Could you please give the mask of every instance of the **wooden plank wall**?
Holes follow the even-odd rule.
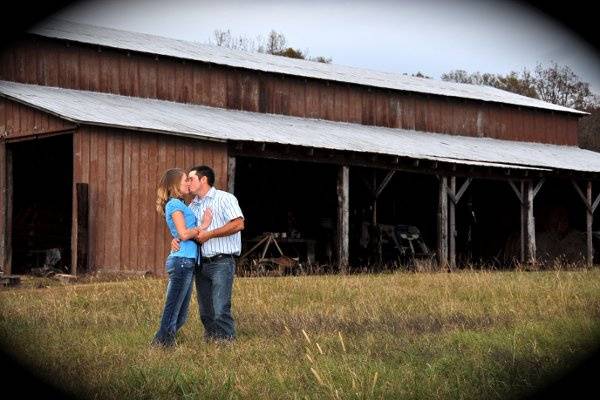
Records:
[[[66,121],[11,100],[0,98],[0,137],[11,139],[38,135],[62,132],[74,129],[76,124]]]
[[[7,263],[7,239],[9,232],[7,224],[7,213],[8,209],[7,196],[7,167],[6,146],[5,141],[0,139],[0,232],[2,232],[2,236],[0,238],[0,267],[4,272],[9,273],[8,268],[10,267]]]
[[[0,53],[0,79],[30,83],[161,99],[235,109],[297,116],[444,133],[571,145],[577,145],[577,117],[567,114],[439,96],[409,93],[354,85],[259,72],[143,54],[35,37],[31,37]]]
[[[106,128],[83,126],[74,133],[74,183],[89,183],[89,265],[92,270],[148,271],[161,276],[164,272],[164,261],[169,251],[170,236],[163,218],[155,212],[156,188],[160,177],[166,169],[175,167],[186,168],[200,164],[205,164],[213,167],[216,175],[216,187],[226,190],[228,156],[226,144],[178,137]]]

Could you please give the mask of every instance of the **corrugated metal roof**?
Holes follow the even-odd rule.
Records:
[[[567,146],[448,135],[407,130],[260,113],[230,110],[158,100],[121,96],[109,94],[0,81],[0,95],[77,123],[166,133],[222,141],[249,141],[295,145],[336,150],[365,152],[431,160],[498,167],[557,169],[592,172],[600,172],[600,154],[573,146]]]
[[[221,47],[145,34],[89,25],[54,19],[50,19],[29,31],[41,36],[134,51],[199,61],[240,68],[334,81],[405,91],[509,104],[584,115],[587,113],[486,86],[462,84],[408,76],[397,73],[386,72],[294,59],[278,56],[227,49]]]

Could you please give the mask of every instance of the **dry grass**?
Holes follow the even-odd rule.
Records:
[[[43,373],[74,394],[90,398],[301,398],[407,398],[468,399],[513,397],[528,393],[593,349],[600,338],[600,270],[528,272],[390,273],[374,275],[280,277],[276,278],[238,278],[235,282],[233,303],[239,338],[233,345],[203,344],[202,329],[195,311],[179,336],[177,348],[168,352],[148,346],[158,324],[166,280],[142,277],[125,281],[23,288],[0,291],[0,339],[32,368]],[[190,310],[198,310],[194,299]]]

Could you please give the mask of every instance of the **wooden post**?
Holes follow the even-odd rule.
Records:
[[[527,211],[527,259],[529,263],[534,264],[536,263],[536,248],[535,225],[533,203],[534,197],[534,193],[533,182],[529,181],[527,183],[527,199],[526,203]]]
[[[0,238],[0,270],[6,272],[7,265],[6,264],[6,237],[9,233],[6,228],[7,218],[7,168],[6,145],[5,141],[0,141],[0,232],[2,232],[2,236]]]
[[[76,183],[74,193],[73,216],[71,247],[71,274],[75,275],[79,272],[88,271],[88,254],[89,242],[88,237],[89,193],[89,185],[86,183]]]
[[[4,271],[7,275],[12,273],[12,230],[13,208],[13,168],[12,151],[7,146],[5,150],[6,164],[5,193],[6,193],[4,197],[6,201],[5,210],[5,225],[6,229],[4,234],[5,236],[5,242]]]
[[[438,266],[442,269],[446,268],[448,263],[448,206],[447,201],[448,197],[447,190],[447,176],[441,176],[440,178],[439,191],[438,216]]]
[[[451,270],[456,267],[456,228],[455,211],[456,203],[455,205],[456,187],[456,177],[452,176],[450,179],[450,185],[449,192],[451,196],[451,200],[449,203],[449,265]]]
[[[372,187],[374,191],[373,194],[373,205],[372,222],[374,229],[375,229],[377,222],[377,200],[376,191],[377,187],[376,176],[376,172],[377,171],[373,170],[373,182]]]
[[[450,187],[446,188],[450,202],[448,203],[449,207],[449,248],[450,258],[449,262],[450,269],[456,268],[456,251],[455,246],[457,234],[455,212],[455,208],[472,181],[472,178],[467,178],[463,183],[457,193],[456,190],[456,177],[452,176],[450,179]]]
[[[339,166],[337,188],[338,212],[337,235],[337,256],[340,272],[345,273],[347,272],[349,257],[349,166]]]
[[[532,264],[536,264],[536,249],[535,226],[533,203],[535,197],[543,185],[545,178],[542,178],[534,188],[532,181],[521,180],[520,190],[516,188],[512,180],[508,182],[519,199],[521,206],[521,251],[520,258],[522,263],[528,262]]]
[[[521,253],[520,255],[521,263],[525,264],[526,260],[525,252],[526,246],[526,224],[527,208],[525,198],[525,181],[522,180],[520,186],[521,217],[520,231],[521,241]]]
[[[512,180],[507,181],[511,187],[516,195],[519,201],[520,205],[520,262],[525,264],[525,235],[526,229],[525,225],[526,217],[526,205],[524,199],[524,186],[525,184],[523,180],[521,180],[519,190],[517,188]]]
[[[593,263],[593,247],[592,236],[593,214],[593,210],[591,206],[586,208],[586,225],[587,247],[587,265],[592,267]],[[592,203],[592,182],[588,180],[587,185],[587,202],[590,206]]]
[[[228,157],[227,183],[227,191],[230,193],[234,194],[235,184],[236,162],[236,158],[234,157]]]
[[[593,239],[592,235],[593,217],[595,210],[600,202],[600,193],[597,197],[592,204],[592,182],[588,180],[587,186],[586,195],[584,195],[576,182],[572,180],[572,183],[580,197],[584,203],[586,207],[586,229],[587,245],[586,260],[589,267],[593,265]]]
[[[373,174],[373,216],[372,222],[373,228],[372,232],[373,232],[377,235],[376,239],[377,256],[377,260],[380,265],[383,261],[382,246],[382,241],[381,232],[377,226],[377,202],[378,198],[382,192],[390,182],[395,173],[395,170],[390,170],[379,186],[377,184],[377,175],[374,169]]]

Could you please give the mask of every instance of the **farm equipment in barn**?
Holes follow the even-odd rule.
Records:
[[[394,225],[378,224],[374,225],[370,223],[364,222],[362,228],[362,232],[361,245],[367,249],[368,253],[368,259],[371,264],[379,264],[394,263],[411,268],[415,267],[417,259],[431,259],[434,255],[429,249],[424,240],[420,231],[416,226],[400,224]]]
[[[255,238],[245,242],[252,247],[243,254],[242,254],[238,261],[238,266],[246,272],[252,275],[283,275],[287,273],[293,273],[297,268],[302,266],[299,255],[295,257],[291,257],[285,254],[282,247],[288,250],[292,247],[303,245],[306,251],[306,261],[309,263],[314,261],[314,240],[304,239],[297,237],[291,238],[285,233],[271,232],[267,232]]]

